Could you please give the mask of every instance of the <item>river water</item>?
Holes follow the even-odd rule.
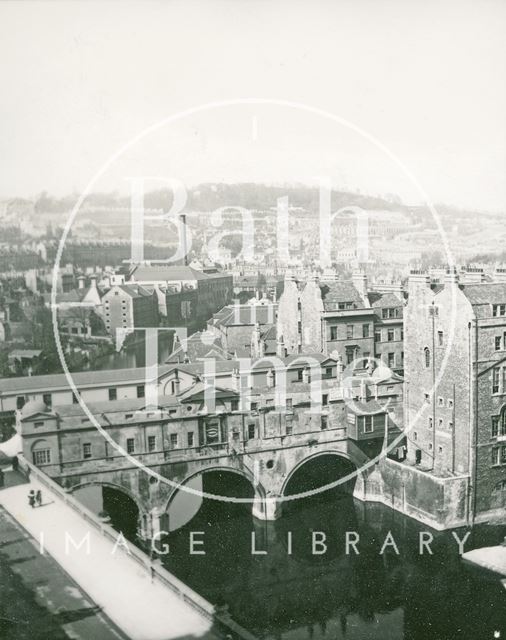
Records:
[[[299,501],[276,522],[262,523],[253,520],[249,509],[242,505],[205,500],[198,513],[188,524],[169,536],[169,553],[163,557],[164,565],[192,588],[215,604],[226,604],[235,620],[260,637],[277,639],[418,640],[481,640],[506,637],[506,591],[496,577],[464,566],[459,557],[457,543],[450,532],[436,532],[382,505],[359,503],[349,496],[328,492],[322,497]],[[500,543],[506,533],[506,527],[476,526],[465,544],[465,549]],[[312,554],[312,531],[325,532],[327,550],[322,556]],[[433,535],[432,553],[419,554],[419,536],[422,531]],[[355,531],[359,537],[357,556],[351,547],[349,556],[345,552],[345,531]],[[189,555],[190,531],[204,532],[195,536],[205,543],[195,550],[204,550],[206,555]],[[268,551],[266,555],[251,555],[251,532],[256,534],[256,550]],[[400,553],[390,543],[383,555],[379,553],[389,531]],[[288,553],[289,531],[292,537],[292,555]],[[466,530],[454,530],[462,540]]]

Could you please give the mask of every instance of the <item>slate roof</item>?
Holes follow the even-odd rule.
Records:
[[[72,378],[77,388],[104,384],[119,385],[123,383],[135,382],[144,383],[146,375],[146,367],[134,368],[86,371],[72,373]],[[25,391],[30,392],[38,390],[49,392],[53,389],[65,389],[70,388],[65,374],[50,374],[44,375],[4,378],[0,380],[0,394]],[[158,374],[162,375],[173,368],[163,364],[158,366]]]
[[[261,325],[273,324],[276,320],[276,315],[277,305],[271,304],[267,305],[228,305],[212,316],[211,322],[214,326],[253,325],[258,322]]]
[[[131,275],[135,281],[185,281],[206,280],[212,277],[189,266],[171,265],[150,265],[138,265],[133,271]]]
[[[331,282],[320,285],[324,306],[326,310],[335,310],[338,303],[343,302],[352,302],[355,309],[359,309],[366,308],[358,291],[352,282],[339,282]]]
[[[506,304],[506,283],[483,283],[479,284],[461,285],[460,288],[472,304],[480,305],[483,304]]]
[[[379,299],[377,299],[373,302],[370,303],[373,308],[392,308],[396,307],[403,306],[402,300],[394,294],[389,292],[381,295]]]

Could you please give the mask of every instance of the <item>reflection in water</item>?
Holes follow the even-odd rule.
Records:
[[[93,370],[103,370],[146,367],[146,350],[145,339],[143,332],[137,331],[134,337],[136,339],[130,340],[120,351],[95,359],[93,366]],[[158,336],[158,364],[164,363],[172,352],[173,340],[173,331],[159,331]]]
[[[458,556],[458,547],[450,532],[433,532],[432,554],[418,555],[419,532],[428,528],[381,505],[359,503],[337,491],[328,491],[316,498],[295,501],[274,524],[252,520],[251,509],[244,505],[205,500],[198,514],[184,527],[170,536],[170,553],[162,559],[167,568],[212,602],[229,605],[231,614],[242,625],[263,637],[318,638],[440,640],[494,638],[494,631],[506,632],[506,593],[498,581],[482,573],[465,570]],[[465,549],[498,543],[505,533],[504,527],[475,527]],[[189,555],[189,531],[203,531],[206,555]],[[312,531],[325,533],[326,554],[312,555]],[[358,553],[345,554],[346,531],[355,531],[359,534]],[[379,552],[390,530],[398,548],[398,556],[391,545],[382,556]],[[251,531],[256,532],[256,549],[269,551],[266,555],[251,555]],[[287,541],[292,531],[292,555]]]

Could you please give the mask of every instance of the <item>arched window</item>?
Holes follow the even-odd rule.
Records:
[[[430,363],[431,359],[430,351],[428,347],[425,347],[424,351],[425,363],[425,367],[428,368],[430,367]]]

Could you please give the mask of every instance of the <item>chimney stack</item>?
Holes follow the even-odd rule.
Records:
[[[182,233],[181,237],[183,256],[183,265],[188,267],[188,258],[187,251],[188,253],[187,241],[186,214],[180,214],[179,218],[182,225]]]

